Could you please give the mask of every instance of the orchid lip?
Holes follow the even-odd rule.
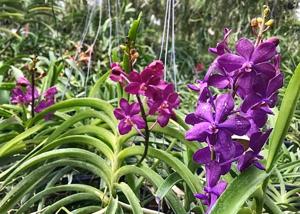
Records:
[[[244,68],[246,72],[251,72],[253,67],[253,63],[251,62],[246,62],[243,64],[243,68]]]

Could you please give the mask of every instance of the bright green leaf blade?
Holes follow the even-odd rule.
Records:
[[[109,214],[111,213],[115,213],[117,212],[118,204],[118,197],[114,198],[112,197],[109,203],[105,212],[105,213]]]
[[[140,13],[138,17],[138,19],[134,20],[128,34],[128,36],[131,42],[135,42],[137,33],[140,23],[142,15],[142,13]]]
[[[91,89],[90,94],[89,92],[89,97],[96,97],[100,90],[100,88],[107,79],[109,77],[110,73],[110,71],[108,71],[100,77],[99,80],[97,80],[95,84]]]
[[[143,213],[139,200],[131,189],[126,183],[123,182],[119,184],[115,184],[117,188],[121,190],[124,194],[129,202],[131,206],[133,214],[138,214]]]
[[[270,146],[266,167],[267,171],[270,171],[274,165],[276,161],[276,157],[279,151],[283,141],[287,132],[293,115],[300,95],[300,65],[299,63],[289,83],[283,98],[282,102],[278,116],[273,133],[270,140]]]
[[[167,178],[159,187],[156,193],[156,197],[160,199],[161,200],[170,190],[176,183],[182,180],[181,176],[177,173],[173,173],[169,176]]]
[[[268,175],[266,172],[253,167],[251,167],[236,178],[230,184],[225,191],[221,196],[213,207],[210,213],[213,214],[236,214],[239,210],[241,206],[242,206],[252,193],[254,193],[260,185],[261,185]]]

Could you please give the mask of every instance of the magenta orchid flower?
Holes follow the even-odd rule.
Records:
[[[134,103],[129,104],[128,101],[122,98],[120,101],[120,108],[115,109],[114,112],[115,117],[120,121],[118,128],[121,135],[122,134],[123,135],[128,133],[132,128],[136,126],[139,130],[145,128],[145,122],[141,116],[140,115],[140,108],[139,104],[134,102]]]

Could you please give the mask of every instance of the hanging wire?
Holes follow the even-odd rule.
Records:
[[[89,51],[88,66],[87,73],[85,81],[85,96],[87,96],[88,78],[89,80],[91,66],[92,60],[92,54],[94,50],[95,45],[98,38],[99,34],[101,30],[102,14],[102,6],[101,2],[97,5],[99,5],[99,19],[97,31],[95,37],[91,46],[90,45],[91,50]]]
[[[111,9],[111,5],[110,0],[106,1],[108,2],[108,6],[109,20],[110,27],[109,32],[109,48],[108,53],[109,51],[109,55],[110,65],[112,62],[112,55],[111,57],[112,53],[111,55],[112,51],[112,20]]]
[[[168,0],[168,4],[167,6],[168,10],[167,17],[167,23],[166,28],[167,32],[166,34],[165,49],[164,66],[164,80],[168,79],[167,78],[167,63],[168,51],[169,35],[170,27],[171,7],[171,0]]]
[[[172,0],[172,58],[173,68],[174,80],[175,90],[177,90],[177,70],[176,61],[175,44],[175,0]]]
[[[161,45],[159,57],[159,60],[161,60],[163,49],[165,41],[166,26],[167,18],[168,8],[168,4],[169,0],[166,2],[166,7],[165,11],[164,22],[163,33],[161,41]]]
[[[79,48],[76,49],[76,54],[75,52],[74,60],[76,61],[81,50],[82,46],[83,43],[85,39],[89,29],[90,25],[92,21],[92,18],[94,14],[96,8],[96,4],[92,4],[94,5],[89,5],[87,17],[86,18],[84,31],[81,37],[81,39],[79,43]],[[67,74],[67,83],[65,85],[62,95],[62,100],[64,99],[66,92],[70,84],[71,77],[74,69],[70,68],[70,72],[71,73]]]
[[[119,0],[115,1],[115,14],[116,12],[115,19],[116,19],[115,22],[115,37],[117,41],[117,45],[119,46],[120,45],[119,36],[119,24],[120,26],[119,21],[119,17],[120,19],[119,12],[119,1],[117,1]]]

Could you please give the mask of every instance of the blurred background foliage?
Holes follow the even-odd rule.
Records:
[[[94,85],[99,78],[109,70],[110,58],[116,58],[120,52],[120,44],[124,44],[129,27],[132,22],[142,10],[143,16],[138,35],[137,46],[139,57],[137,65],[142,67],[159,56],[161,52],[165,55],[165,48],[161,49],[161,42],[163,35],[167,0],[162,0],[0,0],[0,82],[13,82],[16,75],[24,70],[24,66],[28,61],[29,56],[36,55],[40,61],[37,69],[42,76],[52,71],[60,76],[57,80],[64,97],[84,97],[86,93],[85,85]],[[167,61],[169,77],[174,75],[171,58],[172,54],[171,41],[175,40],[177,80],[179,91],[183,98],[182,109],[187,112],[191,111],[191,102],[195,102],[196,95],[189,92],[186,87],[186,83],[202,77],[212,61],[214,56],[207,51],[209,47],[214,47],[218,41],[223,38],[223,29],[227,27],[232,29],[232,34],[229,41],[233,50],[236,41],[241,37],[255,38],[249,24],[251,19],[259,16],[264,4],[269,5],[271,10],[270,17],[274,19],[274,26],[267,32],[266,37],[276,36],[280,38],[280,52],[282,56],[282,70],[285,74],[285,83],[289,81],[291,75],[300,59],[300,4],[298,0],[232,0],[222,1],[200,0],[176,0],[175,5],[175,34],[172,38],[170,25]],[[116,96],[115,88],[109,82],[105,82],[103,89],[98,95],[104,100],[113,100]],[[294,120],[292,130],[299,130],[300,108],[298,106]],[[0,103],[9,103],[9,91],[0,91]],[[295,134],[287,136],[294,141],[299,140],[299,135]],[[10,89],[9,85],[1,83],[0,88]],[[103,7],[102,11],[99,15],[99,3]],[[93,49],[88,48],[95,42]],[[95,38],[99,29],[99,36]]]
[[[212,57],[207,51],[208,47],[214,46],[222,37],[224,26],[233,29],[233,34],[231,38],[232,43],[242,36],[253,37],[249,24],[251,19],[258,16],[264,3],[271,7],[271,17],[276,21],[268,36],[275,35],[281,39],[281,52],[283,56],[283,70],[289,74],[295,69],[296,62],[299,58],[300,17],[299,13],[299,2],[294,0],[254,1],[231,0],[225,1],[195,0],[182,0],[175,3],[175,24],[176,56],[179,79],[184,80],[190,79],[197,64],[202,63],[208,67]],[[93,41],[97,30],[99,19],[91,3],[84,0],[0,0],[0,36],[0,44],[1,62],[25,53],[47,56],[49,51],[53,51],[56,56],[64,56],[75,50],[75,45],[82,37],[84,31],[88,30],[84,43],[88,45]],[[136,17],[141,10],[144,14],[138,43],[144,46],[138,50],[143,58],[139,60],[141,65],[151,60],[158,57],[159,53],[165,15],[165,7],[166,1],[158,0],[109,0],[111,1],[101,0],[103,5],[101,37],[97,40],[97,44],[93,54],[94,64],[99,60],[105,64],[108,60],[107,50],[109,45],[109,10],[112,18],[112,47],[117,47],[124,38],[132,19]],[[150,55],[145,55],[143,50],[147,50]],[[87,26],[89,18],[91,18],[91,24]]]

